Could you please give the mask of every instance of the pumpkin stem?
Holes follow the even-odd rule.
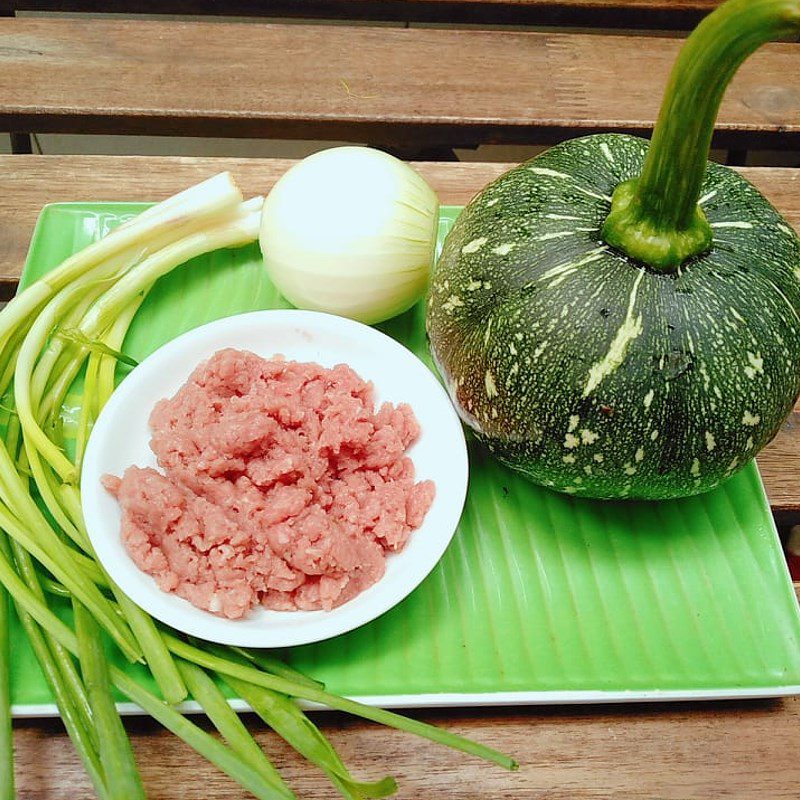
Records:
[[[765,42],[800,31],[800,0],[728,0],[700,23],[681,49],[671,74],[641,176],[618,186],[613,195],[612,210],[603,227],[603,235],[606,241],[637,260],[663,272],[675,271],[685,260],[706,251],[712,244],[712,230],[698,202],[706,171],[707,160],[716,118],[724,92],[742,62]]]

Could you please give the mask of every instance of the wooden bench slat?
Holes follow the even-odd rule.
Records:
[[[126,20],[0,19],[0,130],[341,139],[399,146],[471,146],[487,142],[539,143],[602,130],[648,133],[656,117],[662,92],[680,42],[669,38],[493,31]],[[746,63],[732,85],[720,113],[717,142],[722,146],[796,146],[800,141],[800,91],[796,79],[800,62],[800,44],[782,43],[767,46]]]
[[[227,159],[205,158],[70,156],[0,156],[0,291],[5,286],[5,296],[10,297],[24,260],[34,223],[45,203],[81,200],[159,200],[222,170],[231,170],[246,195],[264,194],[293,162],[279,159]],[[761,454],[758,461],[773,511],[784,524],[800,522],[800,410],[800,405],[776,438]],[[416,166],[437,191],[444,204],[464,204],[484,185],[505,171],[510,164],[455,163],[451,164],[421,163]],[[796,227],[800,230],[800,169],[742,169],[745,175],[766,194]]]
[[[699,19],[718,5],[722,0],[301,0],[153,0],[117,0],[112,4],[104,0],[0,0],[0,10],[6,5],[17,10],[56,11],[231,15],[400,21],[499,24],[558,25],[566,24],[611,27],[648,27],[681,28],[692,27]]]

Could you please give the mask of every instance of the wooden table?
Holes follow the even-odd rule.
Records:
[[[406,735],[332,714],[317,717],[356,774],[374,778],[390,772],[400,780],[399,798],[470,800],[489,798],[567,800],[626,798],[633,800],[711,800],[715,798],[796,800],[800,784],[800,697],[779,701],[726,703],[426,711],[421,717],[506,751],[521,761],[521,770],[513,775]],[[9,292],[20,267],[37,212],[43,203],[71,200],[156,200],[216,172],[230,168],[247,194],[264,193],[289,164],[282,161],[176,158],[30,157],[0,157],[0,274]],[[148,720],[134,719],[128,724],[151,800],[206,798],[225,800],[247,795],[178,740]],[[16,729],[19,796],[25,800],[83,800],[92,796],[89,783],[58,720],[18,722]],[[786,431],[760,462],[768,483],[774,508],[790,513],[800,511],[800,449],[795,428]],[[479,188],[506,167],[495,164],[419,164],[419,168],[446,203],[464,203]],[[317,800],[337,797],[324,778],[306,767],[253,716],[245,718],[300,796]],[[800,228],[800,176],[793,170],[748,170],[748,174]]]
[[[290,25],[106,19],[58,19],[0,19],[0,131],[319,139],[371,143],[402,152],[477,146],[486,143],[545,144],[601,130],[648,135],[657,117],[663,91],[682,40],[664,37],[569,33],[350,26]],[[797,80],[798,43],[769,43],[744,64],[727,90],[717,121],[716,147],[796,150],[800,142],[800,93]]]

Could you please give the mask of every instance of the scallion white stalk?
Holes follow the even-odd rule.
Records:
[[[234,208],[234,213],[222,216],[216,225],[198,230],[161,248],[125,272],[88,310],[78,327],[81,333],[90,338],[98,336],[114,321],[118,311],[127,307],[139,293],[146,291],[159,278],[186,261],[216,249],[241,246],[250,243],[257,237],[262,199],[255,198]],[[31,449],[40,452],[64,482],[73,483],[77,481],[77,470],[74,463],[50,440],[39,423],[35,401],[31,389],[31,380],[37,358],[62,309],[62,295],[57,295],[40,313],[27,335],[18,354],[14,378],[16,408],[25,437],[25,445],[30,457]],[[75,359],[69,367],[74,374],[85,359]]]

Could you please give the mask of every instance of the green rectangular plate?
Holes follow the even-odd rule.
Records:
[[[441,563],[410,597],[374,622],[334,640],[290,649],[283,654],[293,664],[326,683],[332,691],[387,705],[408,706],[770,696],[800,693],[800,615],[758,471],[753,463],[713,493],[674,502],[599,502],[572,498],[537,487],[491,460],[475,442],[470,444],[471,476],[467,503],[459,529]],[[179,333],[224,316],[286,305],[266,277],[256,245],[238,250],[217,252],[184,265],[156,284],[137,316],[123,349],[139,361]],[[145,206],[138,204],[81,203],[46,206],[37,226],[22,280],[26,285]],[[55,714],[52,698],[19,628],[13,637],[13,697],[18,715]],[[428,362],[421,305],[381,327]],[[444,208],[440,228],[443,237],[460,209]],[[67,405],[80,405],[77,387]],[[125,666],[145,680],[143,671]]]

